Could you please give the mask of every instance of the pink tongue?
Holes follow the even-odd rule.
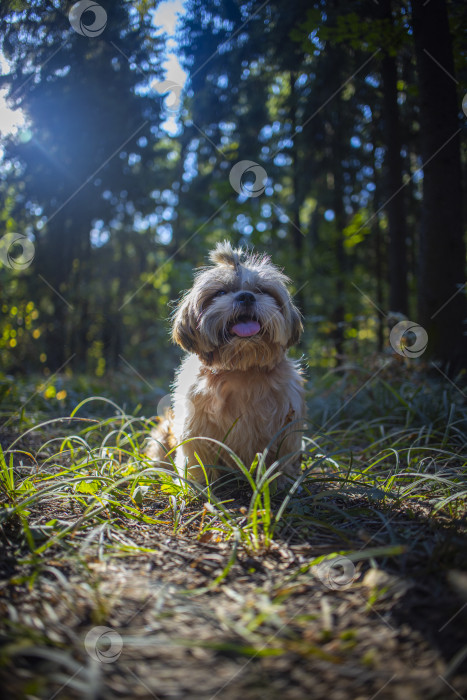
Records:
[[[257,334],[260,330],[260,325],[257,321],[251,320],[252,321],[240,322],[234,325],[231,329],[231,333],[232,333],[240,337],[249,337]]]

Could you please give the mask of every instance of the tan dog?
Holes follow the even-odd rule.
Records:
[[[303,381],[298,363],[287,358],[287,348],[298,342],[302,329],[300,315],[287,290],[288,278],[265,256],[258,256],[232,249],[229,242],[219,243],[209,256],[213,265],[197,271],[192,289],[182,298],[174,315],[172,337],[188,354],[177,373],[172,396],[172,409],[160,425],[152,432],[147,451],[148,456],[158,462],[163,461],[168,450],[176,446],[175,464],[180,475],[202,482],[204,477],[195,452],[206,468],[211,479],[216,478],[215,465],[235,467],[235,463],[224,448],[208,440],[191,440],[180,445],[185,440],[201,436],[225,442],[249,469],[256,453],[269,447],[266,463],[270,465],[278,459],[277,471],[293,476],[300,474],[300,449],[305,411]]]

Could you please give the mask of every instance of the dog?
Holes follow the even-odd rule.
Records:
[[[257,453],[267,449],[266,461],[267,467],[277,462],[281,488],[286,485],[287,476],[296,477],[300,474],[300,452],[305,413],[303,374],[299,363],[287,357],[287,349],[298,342],[303,329],[300,313],[293,303],[287,288],[290,280],[268,257],[233,248],[229,242],[223,241],[210,254],[211,265],[197,271],[192,288],[180,300],[173,317],[172,339],[188,353],[177,372],[172,395],[172,408],[151,434],[146,451],[147,458],[169,467],[167,452],[176,447],[174,461],[178,474],[202,483],[205,479],[202,463],[211,482],[220,476],[217,467],[238,467],[230,452],[217,443],[224,443],[249,469]]]

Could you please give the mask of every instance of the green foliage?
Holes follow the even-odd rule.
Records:
[[[404,14],[399,17],[380,19],[376,14],[377,8],[370,8],[370,13],[365,14],[365,10],[361,7],[359,12],[343,12],[336,15],[334,23],[323,23],[321,11],[317,9],[308,10],[306,21],[291,33],[292,38],[297,42],[301,42],[303,49],[311,50],[310,36],[318,37],[322,42],[339,43],[344,43],[359,51],[363,49],[372,52],[383,49],[391,56],[396,56],[407,41],[407,27],[404,18]]]
[[[371,234],[371,229],[366,224],[370,217],[368,211],[364,209],[361,209],[353,216],[349,224],[343,229],[344,243],[344,247],[348,250],[352,249],[355,246],[363,242],[367,236]]]
[[[389,3],[349,2],[337,5],[295,3],[286,9],[274,0],[250,18],[250,5],[189,0],[177,34],[179,56],[189,76],[173,131],[166,131],[164,103],[150,87],[152,81],[162,79],[166,45],[151,22],[155,2],[104,2],[108,18],[105,33],[91,41],[70,30],[67,14],[39,0],[2,8],[5,29],[2,46],[9,68],[0,78],[11,105],[24,111],[28,126],[5,139],[0,176],[0,222],[4,231],[25,233],[36,246],[33,264],[20,272],[1,265],[0,343],[2,370],[14,374],[41,372],[45,381],[60,368],[101,378],[130,365],[143,376],[168,383],[177,355],[168,348],[168,321],[175,299],[189,286],[193,267],[204,264],[208,248],[223,237],[268,252],[292,279],[297,302],[304,314],[306,332],[302,347],[312,365],[329,367],[360,350],[355,340],[364,336],[381,350],[383,333],[356,286],[382,309],[388,309],[390,267],[387,262],[392,233],[386,210],[394,192],[387,191],[388,145],[382,73],[383,55],[395,58],[399,127],[402,134],[401,176],[407,208],[407,245],[411,315],[416,305],[422,182],[420,172],[418,76],[414,61],[410,6],[405,3],[391,12]],[[249,198],[238,196],[229,183],[231,165],[247,158],[265,169],[269,180],[263,196]],[[457,65],[462,57],[456,28],[465,13],[456,3],[450,6]]]

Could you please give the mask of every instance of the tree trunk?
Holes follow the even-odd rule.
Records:
[[[401,153],[402,143],[400,129],[399,109],[397,101],[397,69],[396,58],[385,51],[382,60],[381,69],[383,100],[383,126],[386,145],[385,171],[385,194],[389,231],[389,244],[388,248],[389,268],[389,301],[390,311],[398,312],[408,315],[407,266],[406,243],[407,233],[402,172],[402,160]],[[392,23],[391,6],[391,0],[382,0],[381,8],[383,17]]]
[[[376,287],[375,291],[376,297],[378,325],[377,328],[377,348],[378,352],[382,352],[385,344],[385,331],[387,330],[386,315],[383,311],[386,307],[384,287],[384,282],[387,278],[387,266],[385,262],[387,258],[387,247],[383,232],[378,215],[382,201],[382,186],[375,154],[380,141],[377,128],[373,125],[371,133],[373,145],[373,166],[375,190],[374,189],[373,206],[374,212],[371,227],[374,244],[374,274]]]
[[[461,289],[465,284],[465,246],[463,237],[461,168],[458,114],[460,106],[457,99],[451,39],[445,0],[427,3],[416,0],[412,4],[414,36],[419,79],[420,103],[420,139],[423,164],[423,205],[421,218],[418,303],[419,307],[419,322],[428,333],[428,350],[433,360],[439,361],[446,370],[453,372],[467,364],[467,346],[463,325],[466,315],[465,293]]]
[[[345,294],[347,271],[347,260],[344,245],[345,212],[344,203],[344,187],[342,146],[345,137],[342,125],[342,108],[340,93],[335,99],[333,118],[333,138],[334,142],[331,148],[333,156],[333,178],[334,182],[333,205],[335,216],[336,237],[335,246],[335,253],[337,266],[336,285],[336,300],[332,318],[335,326],[334,335],[334,342],[336,353],[336,367],[342,365],[344,358],[344,333],[345,311]],[[336,56],[339,60],[339,52]]]
[[[295,255],[296,271],[296,283],[298,288],[295,297],[296,302],[304,316],[306,313],[306,294],[303,286],[306,281],[303,273],[305,261],[304,260],[304,236],[301,229],[300,210],[301,202],[299,169],[300,165],[297,150],[296,138],[292,144],[291,152],[292,186],[293,193],[291,227],[291,237]],[[297,75],[290,71],[289,76],[290,102],[290,114],[292,134],[295,134],[297,126],[297,98],[295,84]]]

